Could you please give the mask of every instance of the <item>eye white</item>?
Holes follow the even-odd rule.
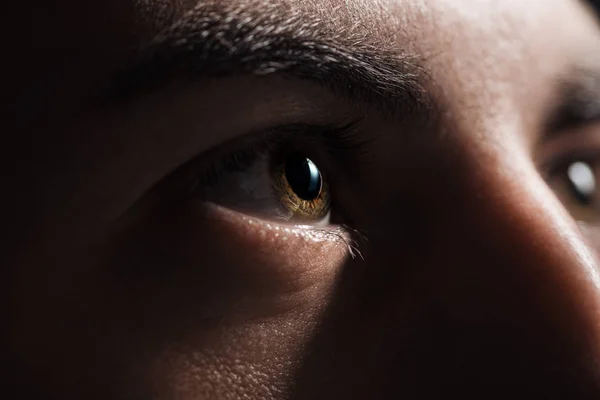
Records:
[[[575,189],[584,196],[589,197],[593,196],[596,190],[596,178],[593,170],[587,163],[581,162],[576,162],[568,167],[567,173],[570,180]]]
[[[294,220],[294,211],[285,208],[281,202],[280,195],[273,187],[273,177],[271,173],[271,160],[268,154],[262,154],[249,166],[243,170],[227,171],[220,172],[217,184],[202,188],[202,196],[207,200],[223,206],[243,212],[255,217],[262,217],[277,221],[289,223],[299,222]],[[321,219],[310,222],[310,227],[326,227],[330,220],[330,212]],[[319,173],[314,165],[315,172],[311,170],[312,173]]]

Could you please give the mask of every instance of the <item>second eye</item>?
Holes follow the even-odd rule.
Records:
[[[576,159],[555,169],[549,181],[552,188],[560,199],[576,220],[594,225],[598,225],[600,218],[600,211],[598,194],[600,171],[598,160],[578,160]]]

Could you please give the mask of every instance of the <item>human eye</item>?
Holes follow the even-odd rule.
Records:
[[[565,136],[556,141],[544,168],[544,172],[549,185],[575,220],[589,227],[600,228],[600,123],[594,123],[589,127]]]
[[[192,179],[191,195],[204,205],[215,206],[236,212],[243,216],[279,226],[290,226],[325,229],[339,227],[342,220],[332,181],[334,176],[331,166],[340,161],[351,148],[357,146],[356,123],[352,122],[330,126],[314,126],[298,124],[272,129],[223,146],[191,163],[186,167]]]
[[[600,189],[600,153],[597,157],[591,158],[575,157],[558,166],[552,174],[551,181],[551,185],[559,197],[576,220],[589,224],[596,225],[600,225],[600,197],[598,193]]]
[[[328,180],[321,168],[305,151],[268,145],[235,151],[218,160],[206,173],[201,171],[194,190],[201,200],[205,201],[253,216],[270,220],[275,222],[321,226],[327,226],[330,221],[331,201]]]

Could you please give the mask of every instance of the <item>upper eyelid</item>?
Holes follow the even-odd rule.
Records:
[[[180,168],[190,171],[187,175],[194,176],[192,186],[197,186],[197,172],[214,174],[228,164],[236,164],[228,162],[238,158],[246,159],[250,162],[262,154],[274,151],[283,147],[295,146],[300,151],[310,152],[312,156],[316,156],[314,147],[321,147],[330,155],[335,156],[337,152],[355,151],[359,152],[367,141],[361,140],[362,132],[356,129],[361,119],[351,119],[347,118],[324,125],[305,124],[299,123],[282,125],[247,134],[242,137],[223,143],[214,148],[200,154]]]
[[[558,170],[575,161],[580,161],[589,162],[593,160],[597,162],[600,161],[600,148],[593,150],[588,149],[580,151],[571,151],[561,155],[554,159],[550,160],[544,164],[540,165],[539,169],[542,174],[547,177],[550,177],[556,174]]]
[[[565,131],[586,123],[594,122],[600,119],[600,71],[576,68],[563,78],[558,81],[558,90],[555,104],[551,112],[545,129],[549,138],[560,134]]]
[[[546,175],[550,174],[558,168],[576,159],[586,160],[595,159],[600,159],[600,118],[585,122],[586,127],[579,127],[575,126],[560,132],[549,138],[539,145],[539,152],[537,157],[534,157],[534,161],[539,171]]]
[[[579,127],[586,124],[600,122],[600,94],[598,99],[593,101],[578,101],[576,100],[563,106],[554,112],[553,117],[548,125],[547,129],[552,137],[561,133],[567,130]]]

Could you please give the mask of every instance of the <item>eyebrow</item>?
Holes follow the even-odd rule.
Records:
[[[424,109],[431,111],[433,102],[420,84],[425,74],[415,63],[416,56],[386,49],[365,31],[361,36],[345,32],[342,24],[336,29],[323,20],[300,11],[262,9],[252,11],[241,9],[223,10],[210,5],[200,4],[181,19],[157,36],[139,52],[133,63],[118,73],[109,93],[109,99],[126,98],[156,89],[175,79],[200,79],[244,75],[266,76],[276,74],[314,82],[329,89],[335,94],[360,102],[377,106],[386,114],[395,115],[400,109],[403,113]],[[287,11],[288,15],[278,15],[283,11]]]

